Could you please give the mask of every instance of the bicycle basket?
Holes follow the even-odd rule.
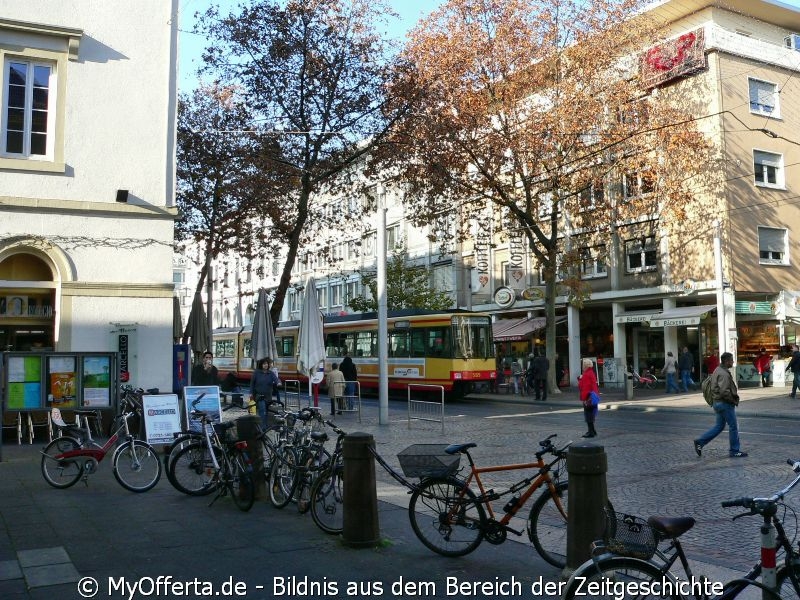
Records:
[[[230,422],[216,423],[212,426],[222,442],[227,443],[233,443],[239,441],[237,428],[235,422],[229,421]]]
[[[606,522],[605,543],[608,550],[617,555],[637,558],[648,560],[654,556],[657,546],[657,537],[655,531],[645,520],[632,515],[617,513],[606,510]]]
[[[458,469],[460,461],[460,454],[448,455],[444,451],[447,446],[438,444],[413,444],[397,454],[403,474],[408,478],[416,477],[420,478],[433,477],[446,477],[452,474]]]

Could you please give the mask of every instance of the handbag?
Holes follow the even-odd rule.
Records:
[[[599,405],[600,401],[599,395],[593,390],[589,392],[589,403],[590,405],[595,407]]]

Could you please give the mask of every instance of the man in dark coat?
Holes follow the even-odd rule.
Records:
[[[532,361],[533,377],[533,386],[536,401],[546,401],[547,397],[547,381],[549,366],[549,360],[543,353],[539,353]]]
[[[344,350],[344,357],[339,367],[339,369],[344,376],[345,382],[345,388],[344,395],[347,397],[351,397],[355,395],[357,376],[357,369],[350,356],[348,351]]]

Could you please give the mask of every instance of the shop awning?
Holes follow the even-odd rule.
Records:
[[[545,317],[536,317],[530,318],[524,317],[517,319],[511,319],[499,321],[493,324],[493,337],[495,342],[524,341],[533,333],[546,327],[547,321]],[[556,323],[562,322],[566,317],[557,317]]]
[[[716,305],[700,305],[698,306],[688,306],[665,310],[651,319],[649,323],[651,327],[682,326],[697,325],[708,313],[716,308]]]

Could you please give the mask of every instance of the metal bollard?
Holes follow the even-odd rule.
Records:
[[[626,381],[625,396],[626,400],[633,400],[633,377],[632,373],[626,373]]]
[[[375,464],[371,449],[375,447],[373,435],[365,433],[356,432],[345,437],[343,443],[343,541],[345,545],[353,547],[375,547],[380,542],[378,515]]]
[[[566,578],[579,566],[590,558],[591,542],[602,538],[605,529],[606,517],[604,510],[607,503],[607,456],[603,447],[586,442],[570,445],[567,458],[567,468],[569,480],[567,538],[567,561],[562,576]]]
[[[237,418],[236,423],[238,438],[247,442],[247,451],[252,464],[253,471],[252,475],[255,486],[255,494],[257,499],[265,499],[267,494],[264,471],[264,464],[263,447],[261,443],[258,439],[261,423],[261,417],[249,415]]]

